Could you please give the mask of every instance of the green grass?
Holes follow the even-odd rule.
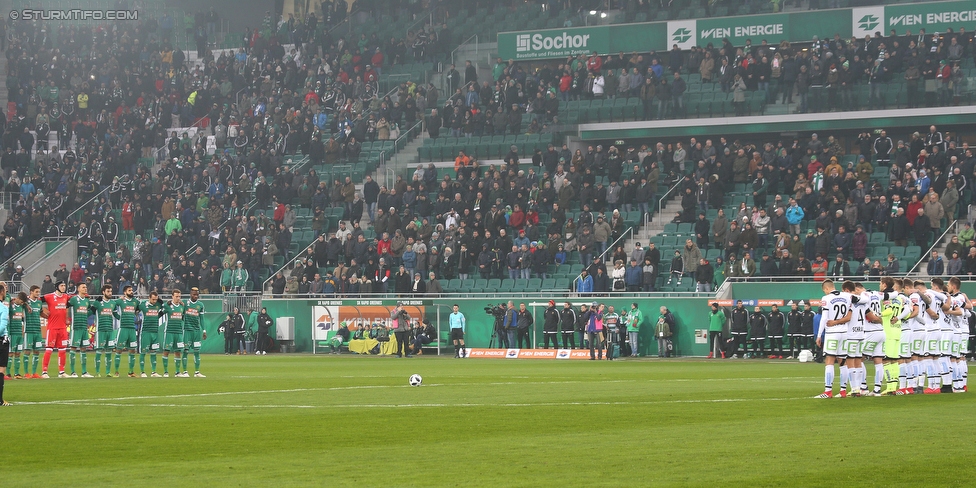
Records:
[[[38,486],[59,479],[72,486],[113,484],[226,485],[508,486],[791,485],[842,484],[902,486],[967,484],[976,471],[974,403],[970,394],[825,400],[812,399],[822,388],[823,365],[780,361],[663,360],[607,361],[458,360],[430,357],[403,359],[342,356],[276,355],[263,357],[204,356],[205,379],[91,379],[7,381],[6,397],[17,405],[0,410],[5,453],[1,471],[6,486]],[[407,377],[414,372],[424,376],[423,387],[407,387]]]

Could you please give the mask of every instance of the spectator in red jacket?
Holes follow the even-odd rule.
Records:
[[[73,266],[69,276],[69,281],[76,284],[84,282],[85,276],[85,270],[80,267],[79,263],[75,262]]]

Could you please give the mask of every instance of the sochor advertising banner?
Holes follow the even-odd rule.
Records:
[[[609,46],[610,26],[596,26],[590,27],[551,29],[536,31],[512,33],[498,33],[499,52],[504,59],[516,59],[563,58],[580,54],[588,54],[595,51],[602,53],[609,52]]]
[[[595,52],[604,55],[620,52],[641,52],[669,50],[675,43],[682,49],[711,44],[719,47],[726,38],[735,46],[743,46],[748,38],[756,46],[764,39],[774,45],[783,40],[794,42],[810,41],[815,35],[822,39],[831,38],[836,34],[846,39],[855,36],[859,38],[879,32],[886,36],[891,28],[901,35],[910,30],[914,35],[924,28],[928,34],[964,27],[971,31],[976,27],[976,0],[952,2],[927,2],[845,9],[835,9],[741,16],[568,28],[498,33],[498,56],[508,60],[551,59]]]

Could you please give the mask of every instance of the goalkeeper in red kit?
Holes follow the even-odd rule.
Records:
[[[55,287],[55,292],[42,296],[43,302],[42,316],[47,317],[47,334],[46,347],[42,364],[42,378],[49,378],[48,369],[52,351],[58,350],[58,365],[59,377],[65,377],[66,352],[69,345],[69,341],[66,318],[67,314],[67,302],[70,297],[66,293],[66,284],[60,280]]]

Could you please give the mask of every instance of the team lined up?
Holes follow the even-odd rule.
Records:
[[[954,277],[947,282],[935,277],[928,288],[922,281],[883,277],[880,291],[867,291],[861,283],[844,282],[841,291],[836,290],[832,280],[824,280],[821,320],[817,341],[825,356],[825,390],[817,398],[832,398],[835,374],[834,363],[839,364],[840,380],[839,396],[866,396],[915,394],[962,393],[968,391],[968,364],[969,318],[972,313],[972,305],[967,295],[961,292],[959,279]],[[874,389],[868,390],[864,361],[874,362]]]
[[[128,377],[136,377],[135,362],[138,353],[141,377],[157,377],[157,353],[163,349],[163,377],[169,377],[169,355],[174,354],[175,377],[189,377],[188,358],[191,352],[194,358],[195,376],[204,377],[200,370],[200,348],[206,334],[201,322],[205,309],[197,288],[191,289],[189,302],[182,302],[180,290],[173,290],[171,300],[163,303],[155,291],[150,293],[148,301],[137,299],[131,286],[124,286],[121,297],[114,299],[112,285],[104,285],[98,298],[89,297],[86,283],[79,284],[75,295],[66,294],[66,283],[58,282],[53,293],[41,296],[39,286],[31,286],[28,293],[21,292],[2,306],[9,314],[10,356],[7,372],[15,378],[49,378],[48,370],[52,352],[58,351],[58,378],[79,378],[77,364],[80,356],[80,377],[87,378],[101,376],[102,356],[105,360],[105,376],[111,376],[114,362],[114,376],[120,376],[122,355],[128,353]],[[95,376],[89,374],[87,353],[92,348],[95,353]],[[42,340],[41,317],[47,317],[47,338]],[[94,316],[95,333],[89,334],[89,316]],[[70,373],[65,373],[66,357],[70,350]],[[146,373],[145,362],[147,353],[150,357],[150,374]],[[38,362],[42,363],[42,374],[37,374]],[[44,351],[43,360],[39,361],[40,351]]]

